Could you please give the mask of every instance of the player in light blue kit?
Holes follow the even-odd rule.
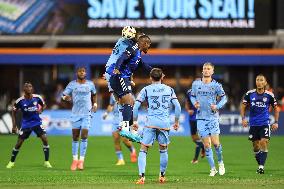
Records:
[[[109,113],[111,112],[113,113],[113,117],[112,134],[114,141],[115,150],[118,160],[116,164],[116,165],[120,166],[121,165],[125,165],[125,161],[124,160],[120,143],[122,141],[125,145],[130,151],[130,158],[133,163],[137,162],[137,157],[135,148],[131,141],[119,135],[119,129],[118,131],[120,121],[122,118],[120,110],[118,109],[118,105],[113,94],[111,94],[110,99],[110,101],[106,111],[103,115],[103,119],[106,119]]]
[[[174,91],[171,87],[161,83],[164,76],[162,70],[158,68],[153,68],[150,73],[150,77],[153,84],[147,86],[142,89],[137,98],[134,106],[133,117],[133,127],[136,131],[138,129],[138,125],[137,121],[138,115],[138,110],[142,102],[147,101],[148,107],[147,121],[143,130],[143,137],[141,141],[141,146],[138,158],[139,176],[140,177],[136,184],[144,184],[145,180],[146,157],[148,148],[153,145],[154,141],[157,140],[159,144],[160,154],[160,171],[159,182],[164,184],[165,180],[165,174],[168,162],[168,156],[167,147],[170,142],[169,138],[170,124],[170,108],[173,103],[175,110],[175,122],[173,127],[176,131],[179,127],[179,119],[181,111],[181,108]]]
[[[39,115],[46,107],[46,105],[43,99],[40,95],[33,94],[33,85],[29,82],[25,82],[23,89],[24,89],[24,95],[17,99],[13,107],[12,116],[12,122],[13,126],[12,129],[12,133],[17,133],[16,120],[16,111],[20,110],[23,114],[21,125],[21,129],[19,130],[18,141],[13,149],[10,162],[7,164],[6,168],[10,168],[14,167],[16,157],[21,147],[25,140],[29,138],[30,134],[33,132],[42,140],[45,159],[44,166],[48,168],[53,168],[49,162],[49,148],[48,141],[45,130],[42,125],[42,120]]]
[[[105,75],[107,82],[108,80],[109,91],[114,93],[122,107],[122,114],[123,120],[120,124],[121,130],[120,135],[128,138],[133,141],[139,142],[140,138],[136,133],[130,130],[132,115],[134,101],[132,97],[131,78],[135,70],[141,65],[145,71],[150,72],[152,67],[142,61],[141,56],[142,56],[142,52],[147,53],[151,43],[149,36],[145,35],[141,35],[135,39],[136,34],[136,30],[131,26],[127,26],[122,30],[123,38],[119,39],[115,46],[109,59],[106,65],[106,71]],[[129,35],[124,35],[124,33],[129,33]]]
[[[202,73],[203,75],[202,79],[196,80],[192,83],[191,101],[197,110],[197,116],[196,114],[197,124],[197,129],[200,136],[204,145],[205,153],[211,169],[209,176],[215,176],[218,171],[216,170],[213,156],[213,152],[211,148],[211,142],[214,145],[218,160],[219,168],[219,175],[225,175],[225,170],[222,153],[222,145],[220,144],[219,137],[220,132],[219,123],[219,114],[218,110],[224,106],[227,101],[222,85],[213,79],[212,78],[214,71],[214,65],[208,62],[203,65],[203,69]]]
[[[71,101],[72,99],[73,104],[71,117],[72,125],[72,134],[73,138],[72,145],[72,149],[73,161],[71,166],[71,170],[74,171],[78,168],[78,169],[83,170],[84,168],[84,161],[87,149],[87,145],[88,131],[91,126],[92,112],[96,112],[97,108],[97,103],[96,90],[94,85],[92,81],[86,80],[86,69],[83,67],[79,67],[77,70],[77,79],[69,83],[63,92],[62,99],[66,101]],[[80,133],[81,131],[80,155],[80,159],[78,159],[79,139]]]

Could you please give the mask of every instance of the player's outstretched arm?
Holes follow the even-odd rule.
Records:
[[[17,133],[16,118],[16,111],[18,110],[14,109],[12,111],[12,133]]]
[[[92,94],[92,103],[93,101],[92,111],[95,112],[97,111],[97,95],[96,94]]]
[[[113,111],[113,107],[115,107],[111,104],[110,103],[107,107],[106,112],[104,112],[103,117],[102,117],[104,121],[106,119],[109,113]]]
[[[150,73],[153,68],[152,66],[151,66],[147,63],[141,60],[142,68],[146,71],[147,71],[149,75]]]

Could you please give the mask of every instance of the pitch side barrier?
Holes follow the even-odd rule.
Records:
[[[210,61],[217,65],[284,65],[284,49],[171,49],[167,50],[159,49],[150,49],[149,53],[143,57],[146,62],[153,65],[200,65],[207,61]],[[91,65],[105,65],[108,59],[112,49],[88,49],[84,48],[76,49],[40,49],[34,48],[23,49],[19,48],[15,49],[10,49],[4,48],[0,50],[0,65],[54,65],[67,64],[76,65],[80,64]]]
[[[71,114],[71,110],[45,110],[41,115],[43,122],[43,126],[46,128],[48,135],[71,135],[72,124],[69,119]],[[225,112],[227,111],[221,113],[220,119],[221,135],[248,135],[248,128],[243,128],[241,125],[241,118],[239,112]],[[103,120],[102,117],[105,110],[99,110],[93,114],[92,124],[92,128],[90,130],[90,135],[103,136],[111,136],[112,130],[112,124],[113,116],[111,113],[106,120]],[[188,119],[188,115],[186,111],[182,111],[180,119],[180,129],[177,131],[171,130],[170,134],[176,136],[186,136],[190,135],[189,123]],[[12,121],[10,113],[6,112],[2,112],[0,115],[0,133],[7,134],[11,132],[12,128]],[[281,111],[279,121],[279,129],[275,132],[272,133],[272,135],[284,135],[284,126],[283,128],[284,120],[284,112]],[[138,122],[140,126],[140,133],[144,126],[146,119],[146,111],[139,111],[139,117]],[[174,120],[174,114],[171,114],[171,119],[173,123]],[[275,117],[271,116],[271,122],[274,123],[274,118]]]

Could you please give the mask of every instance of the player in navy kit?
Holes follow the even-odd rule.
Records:
[[[21,125],[21,129],[19,130],[18,141],[13,149],[10,162],[5,166],[8,168],[12,168],[15,164],[15,160],[20,148],[25,140],[28,139],[31,133],[35,132],[38,137],[42,140],[45,159],[44,166],[48,168],[53,168],[49,162],[49,147],[45,129],[42,126],[42,119],[38,116],[43,110],[46,106],[44,101],[41,96],[33,93],[33,85],[29,82],[25,82],[24,87],[24,96],[17,99],[13,107],[12,114],[12,121],[13,125],[12,130],[13,133],[17,133],[16,120],[16,111],[20,110],[23,114],[22,122]]]
[[[113,92],[115,96],[119,98],[119,103],[122,107],[122,114],[123,120],[120,124],[121,129],[126,132],[120,132],[121,135],[126,137],[134,141],[139,142],[139,136],[137,140],[128,135],[130,128],[130,122],[132,118],[132,114],[134,101],[132,97],[131,77],[136,69],[141,65],[147,72],[151,71],[152,67],[147,64],[143,62],[141,58],[142,52],[147,53],[151,43],[149,36],[145,35],[140,35],[137,40],[137,44],[134,40],[124,40],[123,42],[117,43],[110,57],[106,66],[106,78],[108,82],[109,90]],[[122,133],[127,134],[123,135]]]
[[[205,150],[202,141],[198,135],[197,130],[197,123],[196,116],[197,110],[191,102],[190,98],[191,96],[191,89],[187,91],[186,98],[185,108],[187,111],[189,115],[189,121],[191,134],[192,140],[196,145],[194,156],[194,157],[191,162],[193,164],[199,163],[198,162],[198,157],[201,150],[201,158],[204,158],[205,156]]]
[[[270,130],[275,131],[278,127],[279,111],[277,106],[277,102],[275,98],[273,93],[266,90],[265,89],[267,82],[265,77],[261,74],[256,77],[256,89],[251,90],[246,93],[243,99],[243,102],[241,106],[242,125],[245,127],[250,126],[249,133],[249,140],[251,140],[253,144],[253,150],[255,154],[255,158],[259,166],[257,170],[257,174],[264,174],[264,167],[268,152],[268,145],[270,137]],[[275,122],[270,126],[269,111],[270,106],[274,108],[274,114]],[[249,121],[245,118],[246,107],[249,107]]]

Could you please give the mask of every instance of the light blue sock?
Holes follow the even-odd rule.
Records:
[[[218,159],[218,163],[223,163],[222,149],[222,145],[221,144],[217,147],[216,145],[215,147],[215,151]]]
[[[73,157],[76,156],[78,156],[79,142],[77,141],[72,141],[72,153]]]
[[[213,156],[213,152],[211,148],[205,148],[205,152],[206,156],[207,159],[211,169],[215,167]]]
[[[122,151],[116,151],[116,153],[118,160],[123,160],[124,159],[123,156]]]
[[[88,142],[87,139],[81,139],[80,148],[80,158],[83,157],[85,157],[87,149]]]
[[[139,171],[139,175],[145,174],[146,163],[146,159],[147,153],[148,152],[140,150],[138,158],[138,165]]]
[[[160,171],[161,173],[165,173],[166,171],[166,170],[168,163],[168,154],[167,149],[163,150],[160,150]]]

